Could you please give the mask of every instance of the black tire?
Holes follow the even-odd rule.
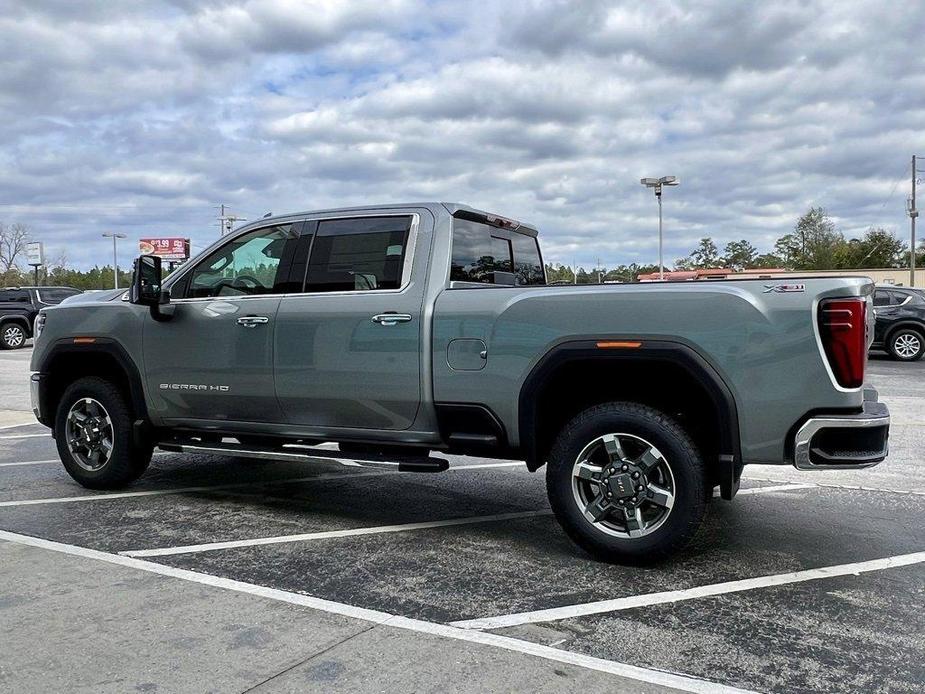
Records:
[[[27,339],[27,334],[24,327],[21,323],[14,321],[3,323],[0,327],[0,348],[7,350],[18,349],[24,347]]]
[[[913,328],[900,328],[891,334],[887,343],[887,350],[894,359],[901,361],[916,361],[922,358],[925,353],[925,334]]]
[[[547,467],[547,490],[550,503],[557,519],[572,540],[594,557],[607,562],[639,565],[662,561],[682,549],[694,535],[702,521],[711,491],[703,460],[695,444],[681,426],[665,414],[651,407],[633,403],[614,402],[595,406],[577,415],[560,432],[550,452]],[[623,508],[613,507],[602,520],[610,523],[610,532],[607,526],[587,518],[579,501],[580,492],[573,485],[573,467],[592,442],[609,434],[620,434],[622,442],[641,446],[639,439],[654,446],[663,456],[649,474],[669,477],[673,490],[673,505],[667,511],[644,499],[641,503],[646,514],[654,514],[651,530],[639,537],[617,536],[612,533],[623,519]],[[634,464],[627,455],[626,462],[632,475]],[[655,523],[659,514],[664,514],[660,524]],[[625,475],[615,474],[614,481]],[[584,489],[605,489],[589,486]],[[648,489],[638,496],[645,497]],[[629,485],[644,481],[645,477]],[[604,503],[618,503],[615,499]]]
[[[133,416],[125,396],[117,386],[106,380],[96,377],[85,377],[74,382],[66,389],[59,402],[55,420],[56,445],[64,467],[74,480],[86,488],[95,489],[115,489],[123,487],[134,481],[144,473],[150,462],[153,449],[151,445],[138,445],[133,440]],[[81,464],[78,454],[72,452],[68,442],[68,418],[72,407],[80,401],[90,399],[101,405],[111,424],[111,452],[98,469],[89,469]]]

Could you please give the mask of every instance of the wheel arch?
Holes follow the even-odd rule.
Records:
[[[59,340],[49,348],[43,359],[39,371],[42,375],[39,397],[43,424],[53,428],[57,406],[66,388],[81,377],[97,376],[115,383],[126,393],[135,420],[148,421],[148,414],[140,372],[134,361],[122,345],[114,340],[106,338],[95,338],[92,343],[80,343],[72,339]]]
[[[898,331],[902,329],[912,329],[925,339],[925,323],[909,319],[903,319],[892,325],[885,331],[883,344],[887,345],[896,333]]]
[[[742,468],[738,415],[733,393],[718,371],[697,351],[684,343],[662,340],[599,343],[635,345],[627,348],[601,348],[595,339],[562,343],[552,348],[536,363],[526,379],[519,394],[518,415],[520,449],[532,471],[542,466],[557,432],[566,421],[582,410],[602,402],[624,400],[648,404],[673,415],[672,409],[680,409],[696,420],[700,429],[694,436],[725,499],[734,496]],[[576,378],[590,377],[593,384],[588,391],[577,394]]]
[[[32,327],[27,317],[23,315],[9,315],[0,317],[0,327],[8,323],[13,322],[21,324],[25,330],[27,339],[32,336]]]

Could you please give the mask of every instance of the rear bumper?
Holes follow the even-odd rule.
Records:
[[[866,390],[862,412],[853,414],[837,414],[813,417],[807,420],[797,431],[794,438],[794,466],[801,470],[857,469],[875,466],[887,457],[890,416],[886,404],[878,402],[876,390]]]

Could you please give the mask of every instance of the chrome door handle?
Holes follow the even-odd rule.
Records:
[[[262,324],[266,324],[269,322],[269,318],[265,316],[244,316],[237,319],[237,323],[243,327],[254,328]]]
[[[399,323],[404,323],[412,321],[412,315],[404,313],[385,313],[373,316],[371,320],[375,323],[385,326],[393,326]]]

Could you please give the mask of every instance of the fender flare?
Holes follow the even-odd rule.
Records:
[[[540,453],[536,446],[537,401],[545,384],[556,370],[565,364],[577,361],[600,360],[620,360],[629,365],[640,362],[667,361],[682,367],[704,388],[718,413],[720,449],[717,463],[722,497],[730,500],[737,491],[743,465],[737,407],[732,391],[717,370],[697,351],[684,343],[662,340],[643,340],[641,347],[630,349],[599,349],[596,340],[569,341],[555,346],[543,355],[531,370],[521,388],[518,405],[518,416],[520,448],[531,471],[539,468],[545,461],[539,459]]]
[[[32,337],[33,332],[32,327],[27,316],[15,314],[8,315],[0,317],[0,326],[1,326],[9,322],[13,322],[20,323],[26,331],[26,338]]]
[[[97,338],[91,343],[76,343],[73,338],[64,338],[56,341],[44,354],[39,370],[41,376],[39,390],[40,409],[42,413],[42,424],[54,428],[54,414],[49,405],[54,378],[54,361],[63,356],[78,355],[82,356],[103,354],[113,359],[125,375],[129,391],[128,395],[137,419],[148,422],[148,414],[143,385],[138,367],[125,348],[118,342],[110,338]]]
[[[925,338],[925,324],[924,324],[913,319],[902,319],[895,324],[890,326],[884,334],[884,339],[883,343],[884,347],[887,347],[894,334],[899,330],[905,328],[909,328],[913,329]]]

